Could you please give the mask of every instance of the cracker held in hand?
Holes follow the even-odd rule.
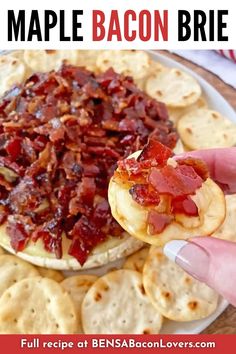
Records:
[[[160,247],[151,247],[149,255],[144,266],[143,275],[144,288],[153,305],[163,316],[175,321],[190,321],[204,318],[210,315],[215,311],[218,301],[218,296],[216,292],[203,283],[200,282],[191,277],[176,264],[169,260],[163,253]]]
[[[39,274],[36,268],[30,264],[22,260],[17,257],[10,255],[5,254],[0,256],[0,296],[2,295],[4,291],[12,285],[19,281],[23,279],[32,277],[39,276]]]
[[[56,282],[50,279],[37,277],[22,280],[6,290],[0,299],[0,333],[23,334],[73,334],[77,332],[77,318],[74,305],[68,293]]]
[[[178,124],[177,128],[181,139],[186,146],[190,149],[194,150],[208,148],[233,147],[236,143],[236,124],[224,117],[219,113],[215,111],[207,109],[201,109],[190,112],[181,118]]]
[[[106,274],[95,282],[85,296],[82,306],[82,321],[85,334],[154,334],[159,333],[162,323],[162,316],[155,309],[150,302],[144,290],[142,283],[142,277],[140,273],[130,270],[119,270]]]
[[[149,252],[149,247],[145,247],[140,250],[136,252],[127,258],[123,266],[124,269],[129,269],[137,271],[141,273],[142,273],[143,267],[146,260],[147,256]]]
[[[225,199],[222,190],[208,176],[208,168],[202,160],[189,158],[176,161],[171,158],[172,151],[155,140],[151,140],[145,147],[143,151],[135,154],[129,158],[118,163],[118,168],[110,182],[109,189],[109,200],[113,216],[125,230],[135,237],[147,243],[160,246],[173,239],[187,239],[194,236],[205,235],[210,235],[223,223],[225,216]]]
[[[158,71],[154,74],[147,80],[146,87],[146,92],[152,97],[159,101],[164,102],[167,106],[174,107],[185,107],[194,103],[198,100],[201,95],[201,88],[197,81],[193,77],[186,73],[178,69],[169,69],[165,68],[165,69]]]
[[[61,282],[61,286],[68,292],[71,297],[73,301],[75,306],[78,319],[78,329],[77,333],[83,333],[81,321],[81,307],[84,297],[89,289],[98,278],[97,276],[91,275],[74,275],[76,276],[69,277],[64,280]]]

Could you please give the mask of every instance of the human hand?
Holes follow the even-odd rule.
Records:
[[[179,159],[187,157],[192,157],[199,158],[205,161],[208,166],[211,178],[221,186],[225,193],[236,193],[236,146],[231,148],[221,148],[201,150],[186,152],[182,154],[175,156],[176,159]]]
[[[179,240],[174,240],[166,244],[164,248],[164,252],[166,256],[181,266],[184,270],[197,279],[204,282],[224,297],[231,303],[236,306],[236,243],[222,240],[212,237],[195,237],[187,241]],[[213,149],[188,152],[177,156],[174,158],[192,157],[199,158],[205,161],[208,166],[211,178],[215,180],[221,187],[225,193],[236,193],[236,147],[231,148]]]

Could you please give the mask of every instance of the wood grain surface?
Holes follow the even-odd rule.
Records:
[[[159,53],[163,54],[185,65],[196,72],[196,73],[200,75],[219,91],[224,97],[234,108],[236,111],[236,90],[230,86],[226,84],[220,79],[216,76],[208,71],[178,56],[168,52],[164,51],[159,51]],[[223,314],[216,319],[209,327],[201,333],[208,334],[236,334],[236,308],[230,305],[223,313]],[[236,65],[235,68],[235,73],[231,73],[236,75]]]

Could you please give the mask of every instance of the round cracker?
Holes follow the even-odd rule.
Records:
[[[122,227],[124,229],[136,238],[153,245],[162,246],[167,242],[173,239],[186,239],[199,235],[204,236],[212,234],[223,222],[225,217],[225,200],[223,192],[215,182],[208,178],[203,184],[202,187],[197,190],[195,195],[191,197],[199,209],[199,213],[200,217],[189,217],[181,215],[178,215],[178,223],[176,219],[159,234],[149,234],[147,222],[148,214],[148,209],[139,205],[132,198],[127,187],[119,183],[112,178],[110,181],[108,193],[109,201],[111,208],[112,215]]]
[[[176,264],[167,258],[159,247],[151,247],[148,257],[144,266],[143,277],[144,287],[154,307],[164,316],[172,320],[179,321],[190,321],[204,318],[212,314],[216,309],[218,302],[218,297],[217,293],[206,285],[193,278],[189,275]]]
[[[236,124],[224,117],[219,113],[215,111],[207,109],[198,109],[183,116],[180,120],[177,127],[180,137],[184,144],[191,149],[217,148],[218,147],[231,147],[236,145]]]
[[[0,296],[2,295],[5,290],[15,283],[23,279],[32,277],[39,276],[39,274],[36,268],[28,263],[22,260],[15,256],[5,254],[0,256]]]
[[[22,50],[14,50],[10,52],[6,55],[9,56],[19,59],[24,62],[24,51]]]
[[[127,50],[122,51],[118,50],[108,50],[110,51],[105,51],[98,55],[96,63],[97,66],[101,71],[105,71],[111,67],[118,73],[126,75],[131,76],[136,80],[142,79],[146,77],[150,68],[150,59],[148,54],[145,51]]]
[[[62,272],[52,269],[50,269],[42,267],[37,267],[38,273],[39,271],[40,276],[48,278],[60,283],[61,282],[63,281],[65,277],[64,276],[62,273]]]
[[[17,84],[24,82],[26,71],[24,63],[21,60],[9,55],[2,55],[4,56],[0,56],[0,95],[2,95],[14,85]]]
[[[162,317],[153,307],[144,291],[141,274],[135,271],[123,269],[111,272],[98,279],[92,286],[87,293],[82,304],[82,321],[85,334],[154,334],[159,333],[162,323]]]
[[[77,333],[83,333],[81,319],[81,306],[84,298],[86,294],[89,289],[98,278],[97,276],[93,275],[89,275],[85,274],[87,275],[76,275],[65,279],[61,282],[61,286],[68,292],[71,297],[73,301],[75,306],[78,319],[78,329]]]
[[[37,266],[61,270],[73,270],[88,269],[98,267],[122,258],[131,254],[143,247],[143,242],[132,237],[124,231],[120,237],[110,237],[94,249],[83,266],[73,257],[68,254],[71,240],[63,236],[62,241],[63,255],[63,259],[57,259],[54,254],[46,251],[42,242],[40,239],[35,243],[30,241],[27,245],[23,252],[17,252],[17,256]],[[4,224],[0,226],[0,245],[9,252],[15,254],[15,253],[10,244],[10,238],[6,231],[6,225]]]
[[[78,58],[78,52],[75,50],[25,50],[24,53],[24,60],[28,67],[29,67],[35,72],[39,71],[40,72],[45,72],[58,69],[61,65],[63,60],[66,60],[69,64],[73,64],[76,65]]]
[[[80,50],[78,51],[77,52],[78,56],[77,58],[76,65],[85,67],[89,70],[93,71],[94,72],[98,71],[98,68],[96,64],[98,56],[104,52],[101,50]]]
[[[73,334],[77,332],[77,318],[74,305],[68,293],[56,282],[50,279],[39,277],[35,277],[22,280],[6,290],[0,299],[0,333],[23,334]]]
[[[25,69],[25,74],[24,79],[25,79],[31,76],[33,73],[32,69],[28,66],[24,60],[24,50],[15,50],[7,54],[7,56],[13,57],[18,59],[19,60],[23,63],[24,63]],[[21,83],[23,82],[18,82]]]
[[[207,103],[205,99],[201,96],[196,102],[188,106],[180,108],[178,107],[167,107],[169,116],[169,118],[174,124],[176,126],[181,118],[185,115],[189,113],[191,113],[198,109],[207,108]]]
[[[127,258],[123,266],[124,269],[129,269],[137,271],[141,273],[142,273],[144,264],[146,260],[147,256],[149,252],[149,247],[145,247],[140,250],[136,252]]]
[[[158,72],[164,68],[163,65],[158,62],[154,61],[155,60],[150,59],[150,63],[148,68],[149,69],[145,70],[146,74],[145,76],[137,79],[135,77],[134,81],[138,88],[143,91],[146,92],[146,85],[148,78],[154,74],[154,73]]]
[[[225,196],[226,204],[226,217],[224,223],[214,232],[212,236],[225,240],[236,242],[236,194],[231,194],[233,195],[227,195]]]
[[[146,89],[147,93],[152,97],[162,102],[171,107],[185,107],[192,104],[197,101],[201,94],[201,88],[197,81],[193,77],[186,73],[178,69],[173,68],[171,69],[166,68],[159,71],[154,75],[153,75],[147,80]]]

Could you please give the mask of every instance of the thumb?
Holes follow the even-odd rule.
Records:
[[[174,261],[188,273],[200,281],[205,283],[215,290],[225,298],[232,304],[236,306],[236,243],[221,240],[211,237],[195,237],[189,241],[177,240],[171,241],[165,245],[164,252],[167,257]]]

